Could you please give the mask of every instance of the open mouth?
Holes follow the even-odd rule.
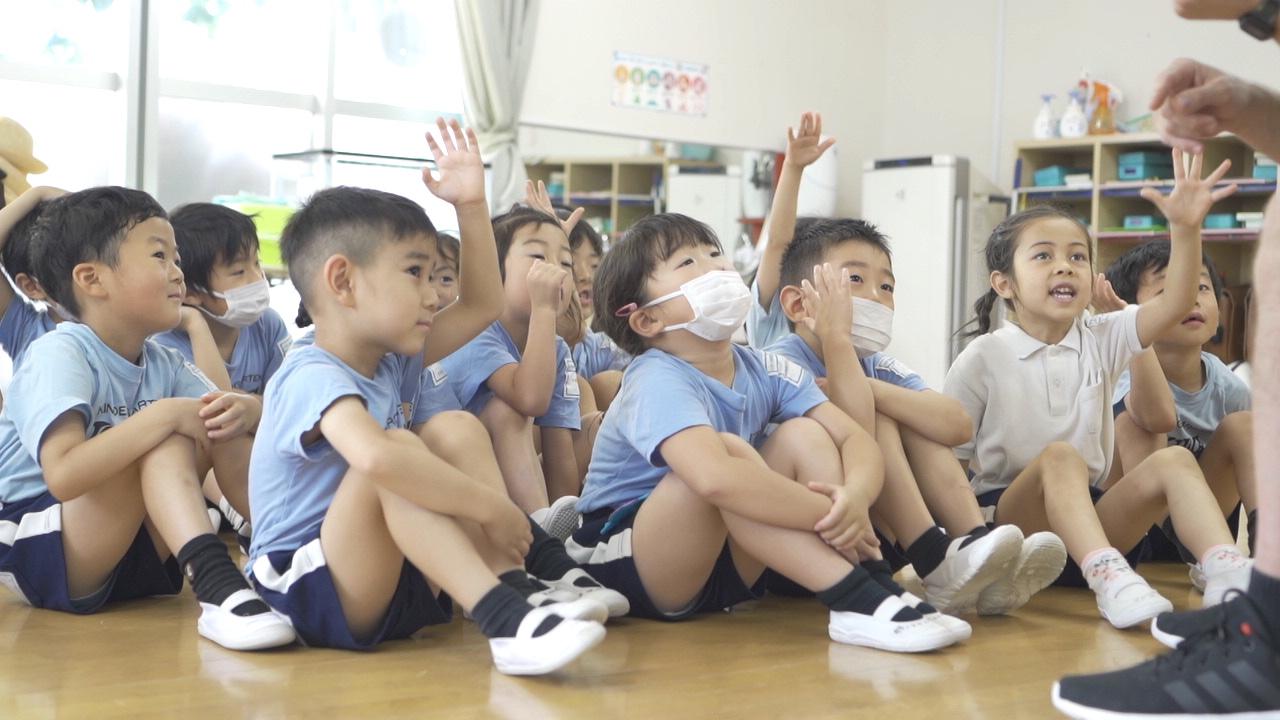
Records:
[[[1071,285],[1066,283],[1062,283],[1054,286],[1050,291],[1049,295],[1056,301],[1063,304],[1068,304],[1073,303],[1077,296],[1077,289]]]
[[[578,291],[578,295],[581,302],[584,306],[589,306],[592,301],[592,291],[589,289],[583,289]]]

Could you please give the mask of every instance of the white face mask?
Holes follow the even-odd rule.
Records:
[[[244,328],[256,322],[270,305],[269,283],[264,279],[222,293],[211,290],[210,294],[227,302],[227,311],[221,316],[211,314],[201,306],[200,310],[211,318],[225,325],[235,328]]]
[[[858,297],[852,297],[853,313],[852,333],[854,346],[860,359],[884,350],[889,344],[892,338],[892,325],[894,310],[878,302]]]
[[[752,299],[750,290],[736,271],[712,271],[681,285],[679,290],[652,300],[642,307],[647,308],[682,295],[686,297],[694,313],[694,318],[688,322],[670,325],[665,328],[664,332],[684,329],[708,341],[721,341],[729,339],[743,324],[750,310]]]

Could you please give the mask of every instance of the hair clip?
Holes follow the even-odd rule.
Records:
[[[617,318],[625,318],[636,311],[638,308],[637,303],[631,302],[617,309],[614,314]]]

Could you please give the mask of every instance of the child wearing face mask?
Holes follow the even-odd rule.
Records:
[[[1100,615],[1117,628],[1135,627],[1171,610],[1173,605],[1132,569],[1149,528],[1169,515],[1180,539],[1199,560],[1206,578],[1205,605],[1220,604],[1229,590],[1247,588],[1251,564],[1235,546],[1217,502],[1191,452],[1179,445],[1158,448],[1108,486],[1115,431],[1111,402],[1118,378],[1137,356],[1190,314],[1197,299],[1202,255],[1200,226],[1212,205],[1235,191],[1235,185],[1214,189],[1230,167],[1228,160],[1203,179],[1200,154],[1185,168],[1181,151],[1173,150],[1175,185],[1167,197],[1151,186],[1142,190],[1142,197],[1154,204],[1170,222],[1171,247],[1163,293],[1117,312],[1084,316],[1093,294],[1091,239],[1087,229],[1069,211],[1040,205],[1011,216],[994,229],[984,251],[992,289],[975,305],[980,334],[958,357],[946,376],[945,393],[959,401],[972,421],[973,439],[957,448],[957,455],[968,463],[979,505],[993,508],[995,523],[1017,525],[1026,533],[1050,529],[1061,537],[1073,561],[1056,582],[1094,590]],[[998,300],[1012,312],[1012,322],[992,332],[990,314]]]
[[[599,582],[628,596],[632,614],[670,622],[728,608],[761,595],[766,568],[782,574],[812,593],[830,610],[828,635],[837,642],[901,652],[928,651],[961,640],[956,627],[927,606],[883,587],[858,561],[879,555],[867,512],[879,493],[884,469],[873,438],[820,392],[808,371],[781,356],[732,344],[731,337],[749,312],[753,297],[707,226],[680,214],[663,214],[640,219],[602,260],[595,282],[595,316],[611,339],[635,357],[625,372],[621,390],[602,423],[578,507],[584,520],[565,545]]]
[[[252,219],[228,207],[207,203],[193,203],[176,209],[170,217],[185,278],[186,292],[178,328],[155,336],[156,342],[176,350],[208,376],[220,391],[206,396],[201,415],[214,439],[255,433],[262,410],[261,398],[267,382],[280,365],[292,342],[282,318],[269,307],[269,287],[258,258],[259,244]],[[217,505],[245,543],[251,532],[246,518],[223,497],[214,478],[205,482],[206,496]]]
[[[909,561],[923,581],[927,601],[944,612],[1008,613],[1056,578],[1067,558],[1061,543],[1051,532],[1025,539],[1016,527],[1002,526],[989,532],[962,470],[950,449],[969,438],[969,421],[959,403],[928,388],[922,379],[899,361],[883,352],[891,340],[895,282],[887,239],[875,226],[862,220],[802,218],[781,262],[779,304],[793,331],[769,347],[812,373],[831,401],[873,433],[885,459],[885,487],[873,509],[879,517],[877,525],[894,533],[906,556],[886,550],[887,561],[863,564],[876,576],[883,576],[889,585],[891,573]],[[933,523],[936,516],[947,532]]]

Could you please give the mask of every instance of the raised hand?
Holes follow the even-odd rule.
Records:
[[[1129,305],[1126,301],[1118,297],[1112,285],[1104,273],[1099,273],[1094,276],[1092,299],[1092,305],[1095,313],[1101,314],[1123,310]]]
[[[1239,132],[1249,110],[1250,101],[1256,90],[1250,83],[1193,60],[1182,58],[1173,62],[1157,79],[1155,92],[1150,103],[1150,109],[1156,112],[1161,137],[1167,144],[1189,152],[1202,152],[1202,141],[1225,131]]]
[[[1146,187],[1141,190],[1141,196],[1156,206],[1172,225],[1200,228],[1206,215],[1213,204],[1233,194],[1238,189],[1235,184],[1215,190],[1214,186],[1223,178],[1232,165],[1230,160],[1224,160],[1212,174],[1202,179],[1203,154],[1193,154],[1189,172],[1184,166],[1184,152],[1175,147],[1172,152],[1175,177],[1173,192],[1166,196],[1153,187]]]
[[[849,269],[842,269],[839,273],[828,263],[813,268],[813,281],[803,280],[801,285],[802,297],[806,315],[802,322],[824,342],[843,338],[852,341],[853,310],[849,292]]]
[[[820,113],[803,113],[799,130],[794,133],[792,128],[788,127],[787,132],[787,148],[784,162],[800,168],[806,167],[817,160],[836,142],[835,138],[828,138],[825,142],[821,140],[822,119]]]
[[[429,167],[422,169],[423,184],[437,197],[456,206],[485,203],[484,168],[478,141],[473,130],[469,128],[464,131],[455,119],[446,124],[443,118],[437,118],[437,128],[440,138],[439,144],[431,134],[427,132],[426,139],[436,165],[438,179],[433,175]]]
[[[527,275],[527,284],[530,296],[531,309],[550,309],[559,314],[565,294],[565,282],[568,275],[566,270],[555,265],[541,260],[535,260]]]
[[[567,219],[561,219],[557,213],[546,189],[544,182],[540,180],[536,183],[529,179],[526,183],[526,194],[525,201],[528,206],[555,218],[566,235],[570,235],[585,212],[585,208],[580,207],[573,210]]]

